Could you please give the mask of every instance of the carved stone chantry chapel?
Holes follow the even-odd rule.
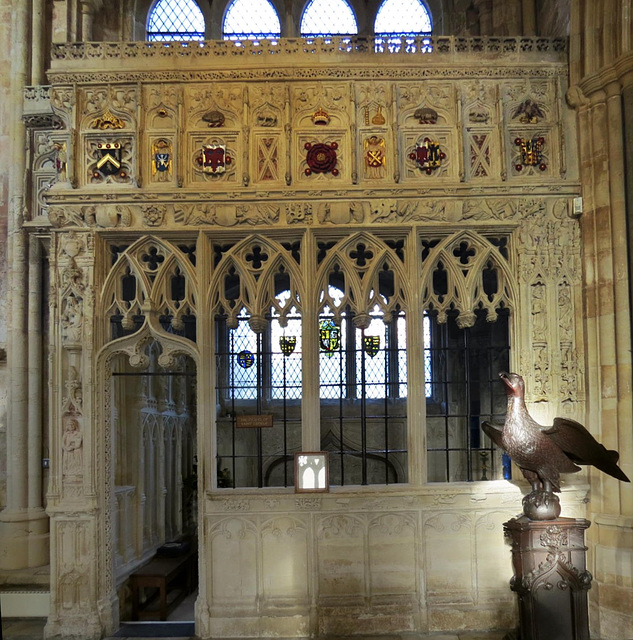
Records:
[[[12,196],[9,256],[12,318],[9,369],[14,375],[7,418],[7,452],[14,452],[5,508],[0,515],[0,543],[14,552],[0,556],[1,571],[50,565],[50,604],[45,637],[96,639],[115,633],[132,612],[132,574],[167,545],[186,540],[198,553],[195,628],[198,638],[295,637],[513,628],[517,621],[510,548],[503,539],[503,524],[518,513],[523,488],[480,427],[481,420],[503,419],[506,403],[497,371],[520,370],[526,380],[528,407],[540,419],[559,414],[579,421],[612,410],[593,395],[600,365],[589,358],[611,335],[588,306],[589,248],[602,254],[578,210],[582,183],[591,172],[575,126],[595,107],[577,85],[570,90],[569,57],[577,44],[561,37],[486,36],[490,3],[476,1],[483,35],[470,37],[435,35],[390,42],[370,36],[181,43],[133,41],[122,25],[116,42],[82,42],[81,34],[54,35],[48,72],[18,92],[28,153],[17,148],[10,183]],[[327,492],[295,493],[295,453],[327,456]],[[599,554],[606,571],[595,580],[614,585],[615,539],[626,527],[602,501]],[[589,477],[581,476],[562,488],[565,517],[588,518]],[[38,437],[48,442],[50,467],[42,472]],[[91,3],[81,3],[83,30],[90,33]],[[469,34],[468,11],[453,27]],[[53,22],[60,29],[62,3],[55,0]],[[45,478],[46,497],[31,487]],[[598,196],[584,210],[606,206]],[[633,450],[623,439],[622,460]]]

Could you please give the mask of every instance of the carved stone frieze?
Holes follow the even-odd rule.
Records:
[[[382,200],[371,205],[371,221],[375,223],[411,222],[430,221],[446,221],[446,202],[438,200],[424,201],[399,201],[394,199],[392,200]]]
[[[89,227],[104,228],[127,227],[132,224],[132,207],[126,205],[112,204],[103,204],[101,205],[88,205],[80,206],[72,205],[64,206],[54,205],[50,207],[48,212],[51,223],[54,227]]]

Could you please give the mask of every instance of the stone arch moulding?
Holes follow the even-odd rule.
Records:
[[[221,306],[231,318],[236,317],[245,306],[253,318],[264,318],[274,305],[281,316],[293,306],[300,308],[305,296],[302,274],[291,254],[280,242],[254,233],[240,240],[224,252],[218,261],[216,270],[211,279],[208,291],[209,303],[208,307],[213,314]],[[283,310],[276,302],[274,288],[274,279],[280,267],[284,267],[290,278],[291,295]],[[224,290],[224,279],[232,268],[240,281],[239,295],[231,306]],[[268,252],[265,265],[260,268],[248,265],[248,253],[255,247],[259,247],[261,252]]]
[[[102,289],[99,304],[99,317],[103,317],[106,327],[112,314],[117,312],[121,313],[123,328],[132,329],[134,316],[153,317],[156,330],[168,335],[160,326],[157,319],[161,312],[171,315],[174,328],[183,315],[189,311],[195,314],[197,309],[198,293],[196,270],[190,261],[178,246],[160,238],[152,236],[143,236],[122,251],[107,275]],[[169,292],[169,278],[175,276],[176,272],[183,278],[185,293],[182,301],[172,301]],[[135,294],[133,299],[126,299],[122,282],[125,277],[133,277],[135,281]],[[151,258],[155,259],[155,268],[151,267]]]
[[[102,347],[96,356],[94,378],[96,382],[94,402],[94,434],[96,466],[96,486],[101,488],[97,496],[98,510],[103,514],[98,529],[102,544],[98,545],[97,571],[99,608],[102,612],[101,620],[106,636],[114,633],[119,625],[119,610],[114,567],[114,511],[115,507],[114,490],[114,447],[111,422],[112,402],[111,380],[113,359],[119,355],[125,355],[133,367],[141,369],[149,364],[149,358],[142,352],[151,341],[155,341],[163,348],[158,360],[159,365],[165,367],[172,366],[175,356],[184,355],[191,358],[199,371],[200,357],[196,344],[185,338],[165,333],[157,319],[148,314],[142,327],[134,334],[114,340]],[[205,412],[201,410],[198,414],[198,439],[203,431],[200,427]],[[200,398],[201,377],[198,376],[197,398]],[[203,473],[203,462],[204,456],[200,456],[200,472]]]
[[[340,266],[345,274],[347,290],[341,308],[348,304],[359,315],[367,314],[377,303],[385,313],[391,313],[397,305],[403,306],[405,301],[410,298],[408,284],[409,280],[403,260],[379,237],[363,231],[342,239],[329,249],[328,254],[318,268],[315,292],[318,297],[323,290],[327,291],[329,274],[336,265]],[[378,275],[384,264],[388,264],[394,273],[394,295],[386,305],[374,291],[378,286]],[[369,250],[374,252],[370,264],[361,277],[349,252],[357,249],[359,245],[363,245]],[[322,307],[324,303],[317,300],[317,306]]]
[[[445,322],[447,311],[454,309],[458,312],[457,324],[462,328],[471,327],[475,320],[475,311],[480,308],[487,312],[487,319],[492,322],[496,320],[496,310],[501,304],[513,310],[518,299],[516,279],[513,273],[510,263],[487,238],[471,230],[450,234],[435,244],[429,243],[429,254],[423,261],[420,276],[422,287],[422,303],[425,310],[433,309],[438,312],[438,322]],[[493,296],[484,291],[483,272],[489,264],[496,270],[497,290]],[[441,263],[446,275],[446,294],[439,294],[434,291],[435,284],[434,279],[435,271]],[[460,247],[464,247],[464,252],[456,253]],[[461,253],[467,254],[462,262]]]

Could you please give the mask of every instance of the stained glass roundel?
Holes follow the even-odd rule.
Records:
[[[281,27],[279,17],[272,3],[268,0],[233,0],[228,7],[223,23],[223,36],[225,40],[238,40],[247,39],[251,40],[263,38],[278,38],[281,33]]]
[[[205,23],[203,15],[195,0],[158,0],[149,14],[147,26],[147,40],[152,41],[168,41],[203,40],[205,33]]]
[[[427,9],[420,0],[384,0],[377,13],[374,28],[375,34],[406,34],[431,33],[432,27],[430,15]]]
[[[348,3],[344,0],[310,0],[305,9],[301,20],[300,31],[302,36],[352,35],[358,32],[357,22],[353,11]]]

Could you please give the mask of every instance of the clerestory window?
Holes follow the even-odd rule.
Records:
[[[147,41],[180,41],[203,40],[205,36],[205,22],[202,12],[194,0],[158,0],[153,6],[149,13],[147,24]]]
[[[273,40],[279,38],[281,34],[281,26],[277,12],[269,0],[233,0],[229,5],[223,21],[223,39],[228,40],[252,40],[269,39]]]
[[[426,35],[430,36],[432,29],[431,15],[425,5],[419,0],[384,0],[377,13],[374,25],[374,32],[376,36],[376,47],[379,51],[386,46],[392,51],[397,51],[403,46],[411,50],[417,37]],[[423,40],[423,50],[427,49],[427,41]],[[432,50],[429,38],[428,43],[428,51]]]
[[[302,37],[323,37],[333,35],[357,35],[358,29],[356,18],[350,5],[344,0],[310,0],[304,10],[300,25],[300,32]]]

